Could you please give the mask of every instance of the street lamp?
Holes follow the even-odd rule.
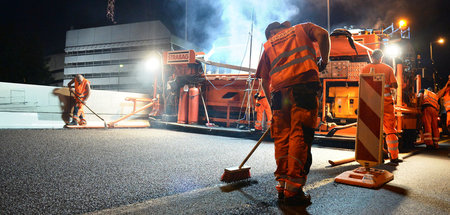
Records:
[[[432,65],[433,74],[434,88],[435,92],[437,91],[438,85],[436,80],[437,78],[437,70],[435,69],[433,55],[433,43],[437,43],[442,45],[443,44],[445,43],[445,39],[442,37],[435,41],[431,41],[429,44],[430,52],[430,58]]]
[[[434,64],[433,55],[432,49],[433,50],[432,44],[435,43],[441,44],[441,45],[445,43],[445,39],[441,37],[440,39],[439,37],[439,39],[435,41],[431,41],[429,44],[430,50],[430,57],[432,64]]]

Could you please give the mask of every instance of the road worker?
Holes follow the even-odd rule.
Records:
[[[373,62],[365,66],[361,71],[361,73],[365,73],[384,74],[385,78],[384,95],[384,105],[383,124],[383,128],[386,138],[387,149],[390,159],[390,164],[394,165],[398,165],[402,160],[398,158],[399,151],[398,148],[398,140],[397,131],[395,127],[394,102],[391,92],[395,90],[398,86],[392,67],[383,63],[383,52],[379,49],[375,49],[372,54],[372,60]]]
[[[330,38],[326,30],[312,23],[304,23],[293,26],[287,21],[281,24],[277,22],[272,23],[265,29],[265,35],[268,40],[264,45],[264,50],[255,76],[262,79],[262,85],[265,95],[271,95],[270,103],[272,110],[272,120],[271,135],[274,140],[275,150],[275,157],[277,168],[274,174],[278,183],[276,187],[279,200],[287,204],[309,204],[311,196],[303,191],[312,162],[311,145],[313,141],[318,112],[318,94],[320,90],[319,71],[323,70],[328,62],[330,47]],[[317,63],[317,56],[314,47],[315,41],[319,46],[321,58]]]
[[[267,127],[270,127],[271,124],[272,114],[268,100],[264,93],[264,92],[261,87],[261,90],[257,93],[255,95],[256,102],[255,106],[255,110],[257,113],[257,118],[255,122],[255,129],[258,130],[262,130],[263,128],[262,123],[263,125],[263,120],[266,119],[267,123]],[[264,113],[266,117],[264,119]]]
[[[438,143],[440,138],[440,134],[438,126],[438,115],[440,107],[439,104],[439,98],[443,96],[447,89],[450,82],[450,78],[445,86],[436,94],[432,91],[432,88],[425,89],[420,91],[418,96],[422,111],[422,120],[424,128],[424,132],[423,137],[427,149],[438,149],[439,147]]]
[[[84,78],[81,74],[77,74],[68,84],[69,89],[71,93],[75,100],[75,104],[73,110],[72,122],[67,125],[85,125],[86,123],[83,108],[91,93],[90,85],[90,81]],[[74,84],[74,87],[71,85]]]

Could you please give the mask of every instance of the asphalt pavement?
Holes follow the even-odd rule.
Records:
[[[247,163],[251,168],[252,179],[228,185],[219,181],[225,167],[238,166],[257,141],[252,140],[158,129],[24,130],[12,130],[0,130],[0,214],[203,214],[450,214],[450,141],[443,141],[439,150],[426,151],[422,144],[409,153],[399,154],[405,161],[396,167],[383,164],[376,167],[394,173],[394,180],[378,189],[371,189],[335,183],[333,178],[345,171],[357,168],[359,163],[354,162],[335,167],[329,165],[328,160],[336,160],[354,156],[354,150],[330,147],[334,144],[314,144],[312,150],[313,162],[305,190],[312,195],[312,204],[305,206],[287,206],[277,201],[273,172],[275,167],[273,142],[263,142]]]

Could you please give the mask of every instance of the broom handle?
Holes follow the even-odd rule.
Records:
[[[263,140],[266,136],[268,133],[270,129],[271,128],[267,129],[264,133],[260,138],[257,143],[250,152],[240,165],[239,168],[240,170],[243,166],[247,161],[253,153]]]
[[[202,100],[205,112],[205,114],[207,119],[207,123],[211,123],[210,122],[207,110],[205,101],[202,94],[201,90],[200,89],[202,88],[199,88],[200,95]]]
[[[94,114],[103,121],[106,121],[96,113],[90,108],[89,107],[88,105],[84,104],[84,106],[85,106]],[[73,91],[71,91],[69,92],[77,98],[75,99],[77,99],[81,102],[83,101],[75,94],[71,92]]]

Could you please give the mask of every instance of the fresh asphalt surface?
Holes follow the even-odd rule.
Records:
[[[394,172],[395,179],[379,189],[370,189],[340,184],[333,182],[334,177],[343,172],[358,167],[356,162],[336,167],[330,167],[327,161],[348,158],[354,155],[352,150],[327,147],[317,144],[312,145],[313,163],[305,190],[312,195],[312,204],[307,206],[287,206],[277,202],[274,177],[275,162],[273,156],[273,142],[263,142],[247,163],[251,168],[252,178],[247,181],[231,184],[225,184],[219,181],[224,168],[238,165],[257,141],[252,140],[155,129],[85,129],[81,130],[0,130],[0,214],[80,214],[84,213],[105,214],[297,214],[450,214],[450,144],[446,142],[441,145],[441,150],[425,151],[421,145],[414,152],[400,155],[405,160],[397,168],[383,164],[377,167]]]

